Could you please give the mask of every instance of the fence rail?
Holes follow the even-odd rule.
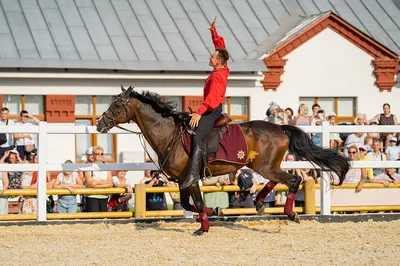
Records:
[[[77,170],[88,165],[76,164],[61,164],[47,163],[47,138],[49,134],[99,134],[94,126],[71,126],[49,125],[45,122],[40,122],[38,126],[13,126],[1,127],[1,133],[25,133],[38,134],[38,148],[39,160],[38,164],[19,164],[15,165],[5,164],[0,164],[0,172],[5,171],[38,171],[38,190],[5,191],[4,195],[7,196],[23,195],[28,192],[31,196],[37,194],[38,202],[38,216],[34,215],[38,221],[45,221],[51,217],[63,217],[50,214],[46,214],[46,194],[52,194],[65,195],[69,193],[65,190],[51,189],[46,190],[46,172],[51,171],[58,171]],[[400,132],[400,126],[330,126],[327,122],[323,122],[322,126],[302,126],[301,129],[308,133],[321,133],[321,139],[322,147],[329,148],[329,134],[334,133],[371,132],[383,132],[387,133]],[[320,188],[321,193],[321,207],[315,208],[315,211],[321,211],[321,215],[327,215],[339,207],[330,207],[330,179],[328,173],[323,172],[322,174],[320,187],[317,184],[314,189]],[[152,170],[158,169],[153,164],[147,163],[113,163],[111,164],[98,165],[100,170],[129,170],[133,171]],[[388,161],[384,162],[376,161],[357,161],[353,163],[353,168],[400,168],[400,161],[396,162]],[[292,169],[313,168],[312,164],[308,162],[282,162],[281,167],[284,169]],[[138,187],[135,191],[136,207],[140,210],[145,210],[145,203],[138,195],[145,195],[146,189]],[[77,189],[77,194],[105,194],[105,190],[100,189],[92,190]],[[218,188],[206,188],[206,190],[227,191],[236,191],[237,188],[220,187]],[[106,134],[130,134],[120,129],[114,128]],[[127,129],[138,131],[139,129],[136,124],[124,125]],[[365,188],[383,187],[383,185],[377,184],[365,184]],[[177,188],[169,188],[167,190],[172,189],[171,192],[177,192]],[[146,217],[146,212],[140,211],[142,217]],[[347,188],[345,184],[344,186],[335,188]],[[119,194],[122,190],[115,189]],[[17,216],[24,220],[24,216]],[[398,185],[389,187],[398,188]],[[284,188],[278,185],[277,189]],[[161,215],[159,211],[157,215]]]

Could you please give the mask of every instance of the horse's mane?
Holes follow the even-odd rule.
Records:
[[[176,111],[177,104],[171,101],[166,101],[158,94],[153,92],[145,91],[141,93],[131,90],[130,96],[138,100],[143,103],[150,105],[155,111],[163,117],[172,117],[176,125],[182,125],[186,123],[189,119],[188,113]]]

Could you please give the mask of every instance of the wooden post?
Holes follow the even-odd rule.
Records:
[[[144,184],[136,184],[134,188],[135,190],[135,208],[134,212],[135,214],[135,218],[146,218],[146,185]]]
[[[315,199],[315,181],[313,180],[309,180],[311,181],[306,181],[303,190],[304,188],[305,198],[305,214],[316,214]]]

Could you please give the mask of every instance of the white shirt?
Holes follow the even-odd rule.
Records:
[[[345,145],[345,154],[347,157],[348,153],[348,149],[350,146],[355,145],[358,147],[364,145],[364,140],[367,135],[367,133],[365,133],[360,137],[356,136],[354,133],[350,135],[346,138]]]
[[[27,144],[35,144],[34,139],[32,134],[28,134],[33,138],[31,140],[27,138],[24,138],[16,139],[15,144],[17,146],[23,146]],[[19,121],[14,124],[16,126],[33,126],[35,125],[29,122],[28,122],[24,124]]]
[[[13,133],[8,133],[7,135],[6,133],[7,141],[7,142],[0,146],[3,148],[6,148],[14,145]],[[6,120],[5,122],[4,122],[0,120],[0,126],[13,126],[15,125],[14,121],[8,119],[8,125]]]

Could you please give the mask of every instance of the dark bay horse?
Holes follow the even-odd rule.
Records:
[[[301,180],[299,176],[287,173],[279,167],[287,150],[295,153],[316,164],[323,170],[336,173],[342,183],[350,166],[349,160],[330,150],[315,146],[306,133],[294,126],[273,124],[265,121],[251,121],[240,124],[248,147],[248,152],[252,151],[254,155],[247,166],[270,180],[258,195],[265,195],[258,199],[256,205],[258,213],[263,213],[263,197],[267,195],[278,182],[287,185],[289,189],[289,195],[285,205],[284,211],[290,220],[299,221],[298,214],[293,212],[293,203]],[[165,172],[174,180],[180,184],[183,182],[189,168],[190,160],[184,149],[182,142],[178,138],[180,130],[177,125],[182,117],[188,114],[176,112],[174,103],[164,101],[159,94],[148,92],[138,93],[130,86],[126,91],[122,86],[122,91],[107,110],[97,122],[97,130],[101,133],[107,132],[112,128],[121,123],[126,123],[132,120],[137,124],[146,139],[158,156],[159,162]],[[181,205],[187,210],[199,213],[201,228],[193,234],[200,235],[208,231],[210,226],[208,220],[209,208],[205,207],[202,199],[198,182],[196,182],[191,186],[180,191]],[[223,175],[235,172],[244,165],[222,162],[214,162],[209,164],[210,172],[214,175]],[[189,202],[190,195],[195,203],[194,207]]]

